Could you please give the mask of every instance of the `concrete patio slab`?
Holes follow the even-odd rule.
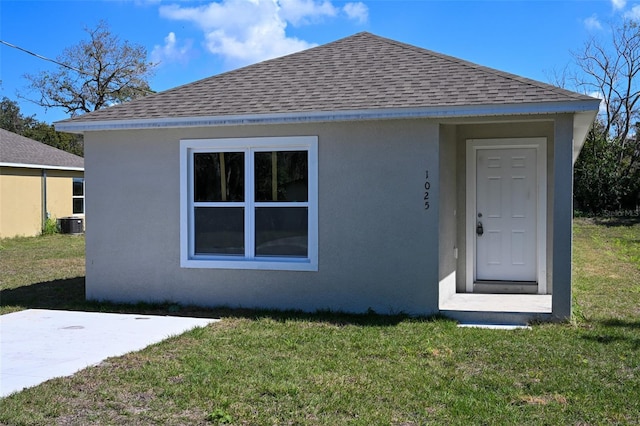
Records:
[[[99,363],[106,358],[120,355],[139,350],[172,336],[180,334],[196,327],[202,327],[220,320],[196,318],[127,314],[63,311],[31,309],[0,316],[0,397],[4,397],[28,387],[37,385],[52,378],[71,375],[82,369]]]

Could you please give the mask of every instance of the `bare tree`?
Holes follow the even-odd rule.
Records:
[[[640,70],[640,28],[635,21],[625,21],[618,27],[612,28],[612,38],[607,44],[592,38],[586,43],[582,51],[574,53],[576,62],[585,76],[577,83],[589,92],[596,92],[603,98],[606,107],[604,120],[605,124],[603,130],[606,135],[619,140],[623,143],[634,129],[638,116],[637,104],[640,99],[640,82],[636,78]]]
[[[54,71],[43,71],[35,75],[24,75],[30,82],[30,88],[39,95],[37,99],[29,99],[37,104],[47,108],[62,108],[72,116],[96,110],[107,106],[124,102],[151,93],[148,80],[153,74],[154,63],[147,62],[147,53],[144,47],[121,40],[111,32],[106,21],[101,21],[95,29],[85,29],[89,36],[89,40],[84,40],[74,46],[67,48],[56,60],[61,64]]]
[[[574,58],[581,72],[576,82],[587,93],[595,93],[603,99],[604,109],[589,135],[584,151],[576,165],[576,190],[582,185],[589,189],[584,191],[589,194],[593,187],[603,186],[601,193],[615,194],[617,201],[609,204],[608,208],[625,205],[631,206],[638,201],[640,174],[640,107],[640,27],[636,21],[626,20],[616,27],[612,27],[611,38],[606,42],[591,38],[580,52],[574,52]],[[592,194],[585,197],[585,202],[593,203],[596,196]]]

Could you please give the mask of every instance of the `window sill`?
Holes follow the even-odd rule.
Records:
[[[285,258],[275,259],[271,258],[267,259],[248,259],[244,258],[232,259],[210,259],[206,258],[202,259],[186,258],[188,259],[181,259],[181,268],[208,269],[231,269],[254,270],[271,270],[294,271],[318,271],[318,266],[317,262],[307,258],[303,259],[289,258]]]

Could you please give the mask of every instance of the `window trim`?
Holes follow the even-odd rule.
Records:
[[[184,139],[180,141],[180,267],[187,268],[244,269],[267,270],[318,271],[318,136],[289,136],[284,137],[219,138],[221,139]],[[303,150],[308,152],[308,201],[304,203],[285,203],[289,204],[305,204],[308,208],[308,250],[306,258],[294,257],[239,257],[208,255],[195,255],[194,227],[193,172],[193,152],[209,152],[206,150],[222,151],[226,150],[250,153],[261,151],[299,151]],[[254,187],[253,155],[248,155],[244,163],[252,167],[245,167],[245,192],[251,194],[251,199],[240,204],[255,208],[254,194],[247,192]],[[249,226],[248,214],[245,214],[245,240],[253,244],[255,240],[255,230]],[[280,203],[273,203],[279,206],[284,206]]]
[[[72,215],[75,216],[84,216],[86,207],[85,200],[85,181],[84,177],[73,177],[72,180]],[[73,186],[76,180],[81,180],[82,182],[82,195],[74,195],[73,188],[74,190]],[[73,212],[74,205],[73,204],[76,199],[82,199],[82,211],[81,213],[77,213]]]

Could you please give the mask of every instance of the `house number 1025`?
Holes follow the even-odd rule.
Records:
[[[430,208],[430,201],[429,197],[430,197],[429,191],[430,189],[429,172],[427,169],[425,172],[424,194],[424,209],[427,210]]]

